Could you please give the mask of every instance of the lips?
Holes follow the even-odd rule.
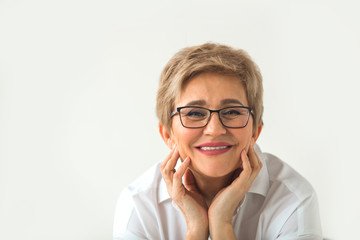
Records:
[[[232,148],[232,145],[230,143],[224,142],[208,142],[195,146],[195,147],[199,152],[205,155],[210,156],[219,155],[224,153],[228,151]]]

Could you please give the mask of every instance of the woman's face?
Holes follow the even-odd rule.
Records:
[[[172,142],[177,144],[180,154],[182,160],[188,156],[192,159],[190,168],[197,173],[203,175],[210,177],[221,177],[226,175],[241,167],[241,161],[240,156],[242,149],[248,151],[252,138],[256,140],[257,136],[253,136],[253,119],[251,115],[246,127],[237,129],[229,128],[224,127],[220,121],[217,113],[213,113],[208,124],[204,128],[192,129],[183,127],[180,121],[178,113],[172,119],[172,132],[170,135]],[[198,106],[214,110],[232,106],[249,106],[245,90],[239,79],[233,76],[213,73],[202,73],[189,80],[185,85],[181,93],[179,101],[175,103],[175,107],[180,107],[189,105],[194,106]],[[212,148],[206,148],[206,146],[211,147],[215,146],[219,148],[215,150]],[[220,148],[225,146],[225,150]]]

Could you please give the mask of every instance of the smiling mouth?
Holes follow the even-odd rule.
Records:
[[[215,156],[223,154],[229,151],[232,147],[232,145],[223,145],[219,146],[199,146],[195,148],[201,153],[207,156]]]
[[[219,150],[229,148],[232,146],[219,146],[217,147],[197,147],[198,149],[208,151],[215,150]]]

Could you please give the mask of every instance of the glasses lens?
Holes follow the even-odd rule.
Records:
[[[239,107],[233,107],[229,108],[226,108],[220,111],[220,117],[221,119],[223,124],[228,127],[238,128],[245,127],[248,121],[249,115],[249,111],[247,108]]]
[[[180,116],[182,123],[185,127],[195,128],[198,127],[202,127],[206,125],[209,115],[209,111],[205,109],[201,108],[193,107],[185,107],[187,108],[182,108],[180,111]]]

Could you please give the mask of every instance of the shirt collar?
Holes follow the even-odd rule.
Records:
[[[248,193],[252,193],[259,194],[265,196],[266,196],[267,192],[269,188],[269,177],[266,162],[264,159],[264,155],[259,147],[256,143],[254,147],[255,151],[258,155],[263,165],[258,175],[255,179],[251,187],[248,192]],[[167,191],[166,184],[163,178],[161,178],[159,186],[158,195],[158,203],[160,203],[169,199],[171,199]],[[180,164],[179,160],[178,163],[175,168],[176,170]]]
[[[169,199],[170,199],[170,197],[167,191],[166,184],[163,178],[161,178],[159,186],[158,195],[158,203],[160,203]]]

